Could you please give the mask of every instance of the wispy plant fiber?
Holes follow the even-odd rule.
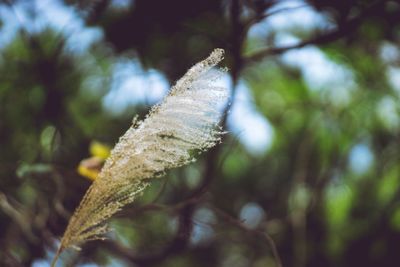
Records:
[[[101,239],[108,230],[106,222],[109,218],[127,204],[131,203],[145,188],[148,184],[148,178],[163,176],[166,170],[184,165],[192,161],[193,151],[203,151],[215,145],[220,141],[221,133],[218,123],[221,116],[221,104],[227,100],[227,89],[217,85],[216,81],[223,74],[223,70],[211,69],[222,60],[224,51],[216,48],[209,57],[193,66],[171,89],[169,93],[160,104],[154,106],[143,121],[135,122],[119,140],[112,151],[97,179],[93,183],[87,191],[80,204],[71,218],[63,237],[56,258],[65,248],[77,246],[88,240]]]

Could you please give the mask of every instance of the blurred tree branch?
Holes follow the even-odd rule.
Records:
[[[279,55],[285,52],[290,50],[302,48],[309,45],[322,45],[331,43],[341,38],[349,36],[369,15],[374,14],[377,8],[383,5],[388,0],[379,0],[372,4],[368,7],[363,10],[357,17],[351,18],[345,21],[338,25],[336,29],[334,29],[322,34],[300,42],[296,44],[278,47],[265,48],[253,53],[249,55],[245,58],[246,64],[259,61],[265,58],[265,57]]]
[[[247,227],[240,221],[224,211],[214,206],[210,206],[213,211],[227,222],[233,225],[238,228],[244,232],[252,234],[258,236],[262,237],[267,242],[271,249],[272,253],[273,256],[276,263],[277,267],[282,267],[282,262],[279,255],[275,242],[270,235],[266,232],[262,230],[258,229],[251,229]]]

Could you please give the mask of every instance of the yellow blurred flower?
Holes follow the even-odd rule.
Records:
[[[109,157],[111,149],[110,148],[110,147],[102,143],[95,141],[94,141],[90,144],[89,151],[91,155],[99,158],[105,160]]]
[[[95,180],[100,172],[103,165],[105,161],[109,156],[111,151],[110,147],[97,141],[94,141],[90,144],[89,151],[92,157],[84,159],[81,161],[77,168],[77,172],[81,175],[93,181]]]

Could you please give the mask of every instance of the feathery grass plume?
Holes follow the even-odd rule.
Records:
[[[69,222],[52,265],[53,267],[59,255],[65,248],[76,247],[87,240],[102,239],[108,229],[105,221],[127,204],[131,203],[146,187],[148,178],[163,176],[166,170],[184,165],[193,162],[192,151],[203,151],[219,143],[222,132],[218,125],[221,116],[220,105],[227,100],[227,89],[219,86],[215,83],[224,71],[211,69],[223,59],[224,50],[216,48],[209,57],[190,68],[184,76],[172,87],[170,92],[161,103],[153,107],[144,120],[133,124],[119,140],[113,149],[98,177],[89,188]]]

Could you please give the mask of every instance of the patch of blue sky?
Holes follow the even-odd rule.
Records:
[[[83,28],[83,21],[77,14],[73,8],[65,5],[59,0],[51,0],[39,1],[35,0],[35,10],[37,15],[34,19],[34,31],[39,31],[39,32],[48,27],[62,33],[67,34],[73,33],[77,30]]]
[[[393,131],[398,131],[399,128],[400,130],[400,109],[398,104],[398,100],[394,97],[390,96],[384,96],[378,103],[376,110],[378,117],[386,128]]]
[[[289,31],[295,29],[304,31],[316,29],[329,29],[333,28],[333,24],[329,22],[328,18],[315,10],[303,1],[297,0],[292,0],[290,1],[279,1],[270,9],[266,12],[274,15],[269,16],[253,26],[249,29],[249,37],[258,37],[265,38],[269,33],[280,31]]]
[[[350,150],[349,157],[349,166],[352,172],[359,175],[365,174],[371,167],[374,161],[374,156],[369,146],[363,143],[359,143],[361,144],[357,144]]]
[[[39,259],[35,260],[32,264],[31,267],[50,267],[50,263],[49,260]]]
[[[256,109],[252,95],[250,90],[244,82],[240,81],[236,89],[236,93],[232,103],[231,109],[228,118],[228,128],[239,140],[250,153],[256,155],[264,154],[271,146],[273,141],[274,131],[272,126],[268,120],[260,113]]]
[[[303,48],[290,50],[284,53],[281,57],[283,63],[299,69],[306,84],[309,89],[315,91],[323,91],[323,96],[327,97],[330,102],[337,106],[345,106],[350,102],[352,91],[357,88],[353,72],[348,68],[331,60],[318,48],[314,46],[308,46]],[[292,35],[283,33],[276,36],[276,45],[280,46],[298,43],[298,39]]]
[[[31,267],[50,267],[51,262],[55,255],[55,251],[56,249],[60,244],[59,240],[55,240],[55,243],[53,248],[48,248],[47,246],[45,256],[44,258],[39,258],[33,261]],[[58,259],[56,266],[64,266],[66,262],[63,260],[66,259],[68,255],[70,256],[77,253],[74,251],[69,250],[67,251],[66,252],[67,256],[64,254],[60,255],[62,256]]]
[[[47,258],[49,259],[38,259],[33,262],[31,266],[32,267],[50,267],[51,265],[52,258]],[[127,264],[122,261],[115,260],[111,260],[110,264],[106,266],[119,267],[123,267],[128,266]],[[101,266],[94,263],[84,263],[76,265],[78,267],[97,267]],[[65,263],[63,260],[59,259],[57,262],[56,266],[65,266],[66,261]]]
[[[110,92],[103,97],[103,106],[109,111],[117,115],[121,114],[128,108],[137,104],[152,105],[159,102],[167,93],[169,89],[169,83],[165,76],[156,70],[151,70],[145,71],[141,66],[139,62],[126,59],[121,59],[114,64]]]
[[[113,0],[111,1],[111,5],[113,8],[120,9],[125,9],[129,8],[133,5],[135,1],[133,0]]]
[[[393,43],[388,41],[384,41],[381,45],[380,50],[380,56],[381,60],[385,63],[387,67],[386,70],[386,78],[390,85],[396,93],[397,94],[397,98],[400,98],[400,68],[396,65],[399,65],[397,63],[400,59],[400,50],[397,46],[397,45]]]
[[[7,6],[3,5],[0,5],[0,19],[2,24],[0,28],[0,49],[2,49],[10,44],[15,37],[17,32],[20,28],[21,24],[20,23],[15,12]]]
[[[39,33],[46,29],[51,29],[60,34],[66,38],[66,49],[73,53],[83,53],[95,42],[103,39],[103,34],[100,28],[94,28],[86,27],[84,21],[78,14],[74,8],[66,6],[61,0],[33,0],[31,1],[18,1],[13,4],[11,8],[3,5],[0,9],[0,15],[4,24],[0,33],[0,49],[8,45],[14,38],[18,30],[22,28],[31,34]]]
[[[299,30],[322,29],[328,29],[334,27],[325,16],[315,10],[304,1],[296,0],[292,0],[290,1],[280,1],[268,12],[272,12],[280,10],[284,10],[283,12],[279,12],[274,15],[269,17],[266,19],[269,27],[272,27],[274,30],[285,31],[293,29]]]
[[[398,67],[389,67],[387,71],[387,74],[388,80],[391,86],[392,86],[399,96],[400,96],[400,68]]]
[[[314,46],[311,45],[303,48],[290,50],[285,53],[281,57],[284,63],[299,68],[302,72],[305,81],[310,89],[321,89],[329,87],[335,87],[353,88],[355,85],[353,72],[347,68],[330,60],[321,50]],[[277,34],[275,41],[276,46],[284,46],[298,43],[300,40],[296,37],[290,34],[281,33],[283,34]]]
[[[83,53],[89,48],[91,44],[100,40],[103,38],[103,33],[100,28],[92,27],[86,27],[83,19],[81,18],[73,7],[68,7],[59,0],[54,0],[40,1],[36,0],[36,9],[38,14],[41,14],[37,18],[38,29],[43,30],[46,26],[64,35],[67,40],[66,46],[69,51],[73,53]]]
[[[50,267],[51,261],[52,260],[48,260],[40,259],[39,260],[35,260],[32,264],[31,267]],[[107,266],[117,267],[128,266],[122,262],[118,261],[112,261],[110,265]],[[85,263],[83,264],[78,264],[77,267],[98,267],[101,266],[93,263]],[[59,261],[57,265],[58,266],[63,266],[65,265],[60,262],[62,261]]]
[[[388,64],[396,64],[396,63],[400,58],[400,51],[396,44],[393,43],[388,41],[383,41],[380,47],[380,56],[383,62],[387,63]]]
[[[196,209],[193,220],[194,223],[193,230],[190,237],[190,241],[192,245],[199,245],[203,243],[207,243],[209,241],[213,238],[215,234],[212,226],[216,223],[216,217],[214,213],[210,210],[205,208],[201,208],[197,210]]]
[[[242,221],[244,225],[250,229],[256,229],[264,219],[265,217],[265,213],[263,209],[259,204],[252,202],[248,202],[241,208],[239,216],[240,220],[241,221]]]

